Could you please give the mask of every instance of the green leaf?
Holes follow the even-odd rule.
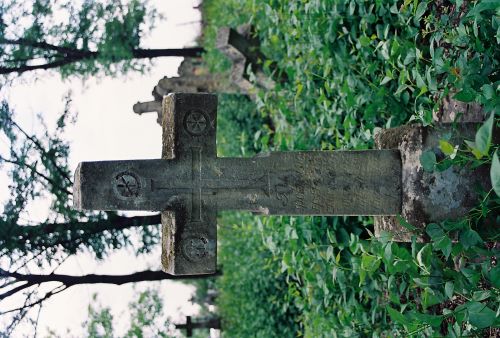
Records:
[[[445,294],[450,300],[453,296],[454,290],[454,283],[450,281],[447,281],[445,285]]]
[[[434,169],[437,161],[436,160],[436,156],[433,151],[428,150],[428,151],[423,152],[421,156],[420,157],[420,161],[422,166],[425,171],[432,172]]]
[[[369,45],[370,45],[370,44],[372,40],[368,37],[363,35],[359,39],[361,46],[365,47]]]
[[[475,17],[477,20],[480,16],[480,13],[486,10],[497,10],[500,6],[498,0],[482,0],[482,1],[476,4],[468,14],[467,12],[467,17]]]
[[[471,284],[476,285],[478,282],[481,276],[480,272],[476,271],[472,269],[466,268],[461,268],[460,270],[462,273],[467,279]]]
[[[482,152],[478,149],[475,143],[467,140],[463,141],[465,142],[473,154],[477,159],[481,159],[483,156]]]
[[[460,243],[467,249],[478,244],[482,243],[483,241],[482,239],[477,232],[471,229],[468,229],[460,233]]]
[[[497,195],[498,196],[500,196],[500,163],[498,155],[498,148],[493,155],[492,162],[490,170],[490,174],[491,182],[493,189]]]
[[[487,100],[491,100],[495,94],[495,91],[493,87],[489,84],[486,84],[481,87],[483,95]]]
[[[302,83],[298,83],[297,86],[297,88],[295,98],[296,99],[298,98],[303,90],[303,86],[304,87]]]
[[[469,315],[469,322],[474,326],[479,329],[490,327],[495,321],[496,315],[495,311],[492,310],[484,304],[477,302],[470,302],[466,304]]]
[[[361,268],[366,271],[370,274],[377,270],[381,263],[380,258],[375,256],[364,253],[363,253],[361,261]]]
[[[383,85],[387,83],[392,80],[392,78],[387,76],[385,76],[380,83],[380,85]]]
[[[423,273],[427,274],[430,272],[431,262],[432,251],[431,246],[430,244],[426,244],[421,248],[417,254],[416,259],[417,257],[417,262],[419,266],[423,271]]]
[[[401,325],[406,325],[410,322],[408,320],[403,314],[396,310],[390,307],[387,307],[387,310],[392,321]]]
[[[437,315],[433,315],[416,312],[412,314],[412,317],[416,319],[419,323],[419,324],[424,323],[429,325],[433,327],[437,327],[440,326],[443,320],[443,316]]]
[[[427,235],[428,234],[431,238],[432,240],[436,240],[441,238],[441,237],[445,236],[445,234],[441,227],[438,225],[434,223],[430,223],[426,228]]]
[[[489,273],[489,280],[494,287],[496,288],[500,288],[500,266],[495,266],[497,267],[492,268],[490,272]]]
[[[439,146],[442,152],[446,155],[452,155],[455,151],[454,147],[448,142],[444,140],[440,140],[439,142]]]
[[[417,229],[417,228],[406,221],[401,215],[397,215],[397,219],[399,224],[404,227],[412,231],[418,230]]]
[[[483,300],[487,299],[491,296],[491,292],[489,291],[476,291],[473,293],[472,300],[479,302]]]
[[[447,259],[450,255],[452,250],[452,243],[451,239],[447,236],[445,235],[435,242],[435,248],[441,250]]]
[[[418,23],[418,22],[421,18],[425,12],[427,8],[427,2],[423,1],[425,2],[421,2],[417,7],[414,18],[414,23]]]
[[[483,155],[487,155],[491,144],[492,138],[493,122],[494,118],[492,113],[488,119],[485,122],[479,129],[476,134],[475,139],[475,144],[477,148]]]
[[[475,100],[476,94],[473,90],[469,88],[466,88],[464,89],[453,96],[453,99],[464,102],[471,102]]]
[[[422,295],[422,305],[424,308],[441,303],[443,296],[433,290],[429,287],[426,287]]]
[[[440,226],[434,223],[432,223],[427,226],[426,231],[427,233],[434,242],[433,247],[442,251],[447,259],[451,253],[452,245],[451,239],[449,238]]]

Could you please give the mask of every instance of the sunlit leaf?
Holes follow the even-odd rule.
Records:
[[[481,153],[483,155],[487,155],[491,145],[492,137],[493,123],[494,117],[491,113],[490,116],[485,122],[479,129],[476,134],[475,139],[475,144],[477,148]]]
[[[492,162],[490,170],[490,174],[491,182],[493,189],[497,195],[498,196],[500,196],[500,161],[498,155],[498,149],[497,149],[494,154],[492,160]]]

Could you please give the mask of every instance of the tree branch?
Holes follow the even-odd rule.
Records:
[[[21,38],[17,40],[4,39],[0,39],[0,44],[7,45],[9,44],[14,45],[18,45],[37,48],[56,51],[64,54],[68,54],[73,56],[86,57],[90,56],[94,52],[76,49],[75,48],[63,47],[50,44],[42,41],[42,42],[33,41],[26,39]]]
[[[105,231],[121,230],[133,227],[141,227],[151,225],[157,225],[161,223],[161,214],[129,217],[115,215],[107,219],[94,221],[80,222],[48,223],[31,226],[21,226],[16,224],[11,226],[4,226],[0,227],[0,244],[5,243],[9,243],[9,247],[4,246],[4,254],[8,254],[12,249],[9,248],[26,247],[26,241],[29,240],[29,247],[31,251],[39,247],[47,249],[47,248],[70,243],[78,243],[78,238],[68,238],[67,233],[70,231],[75,232],[79,232],[78,236],[87,238],[91,235],[101,233]],[[53,235],[47,237],[48,234]],[[60,234],[63,236],[56,236]]]
[[[0,295],[0,301],[29,287],[35,284],[33,283],[27,282],[17,287],[5,292],[1,294]],[[3,275],[4,270],[0,269],[0,275]]]
[[[69,57],[64,59],[46,63],[38,65],[25,65],[17,67],[0,67],[0,74],[19,73],[23,73],[29,71],[36,70],[40,69],[45,70],[56,68],[76,62],[85,59],[85,57],[77,57],[69,58]]]
[[[136,49],[132,50],[132,54],[134,58],[145,58],[166,57],[170,57],[174,56],[181,57],[199,57],[206,51],[201,47],[194,47],[190,48],[170,49]]]
[[[17,311],[21,311],[25,309],[30,308],[36,305],[40,304],[52,296],[61,292],[67,289],[67,287],[63,285],[61,285],[44,294],[46,295],[34,302],[28,304],[27,301],[23,306],[6,311],[0,312],[0,315],[2,315],[13,312]]]
[[[57,164],[52,157],[48,156],[46,150],[34,136],[30,135],[15,121],[11,118],[9,117],[10,122],[27,138],[31,141],[42,154],[42,156],[48,159],[53,165],[63,178],[64,178],[69,182],[67,183],[72,183],[71,179]]]
[[[94,59],[99,57],[101,53],[97,51],[79,51],[79,53],[66,56],[62,59],[38,65],[26,65],[15,67],[0,67],[0,74],[7,74],[16,72],[20,74],[29,71],[42,69],[45,70],[56,68],[72,63],[89,59]],[[191,48],[154,49],[136,49],[132,50],[132,57],[137,59],[144,58],[169,57],[200,57],[205,50],[201,47],[193,47]],[[64,48],[62,47],[52,46],[56,48]],[[120,61],[120,59],[116,59],[115,61]]]
[[[206,275],[173,275],[160,271],[146,270],[130,274],[122,275],[105,275],[91,274],[79,276],[70,275],[54,274],[42,275],[44,274],[23,274],[16,272],[9,272],[0,268],[0,275],[16,279],[19,281],[24,281],[31,285],[47,283],[48,282],[59,282],[68,287],[83,284],[109,284],[120,285],[144,281],[176,280],[181,279],[195,279],[206,278]],[[219,271],[216,275],[220,275]]]
[[[76,230],[83,230],[87,232],[100,232],[108,230],[120,230],[132,227],[161,224],[161,217],[160,213],[155,215],[126,217],[117,215],[104,220],[83,222],[46,223],[34,226],[17,226],[20,231],[23,235],[28,237],[33,234],[41,232],[47,234],[64,231],[65,232],[69,230],[75,231]]]

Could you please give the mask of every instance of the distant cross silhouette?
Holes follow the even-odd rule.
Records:
[[[192,337],[193,331],[195,329],[209,329],[211,328],[220,330],[221,328],[220,318],[211,318],[207,320],[195,322],[192,321],[191,316],[186,316],[186,323],[184,324],[175,324],[176,329],[185,329],[186,331],[186,336],[188,337]]]

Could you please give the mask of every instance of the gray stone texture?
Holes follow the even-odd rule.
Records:
[[[162,210],[163,242],[162,260],[165,271],[176,275],[214,273],[216,268],[216,218],[218,210],[245,210],[260,214],[287,215],[391,215],[401,213],[401,164],[398,150],[276,152],[249,158],[216,158],[216,117],[217,99],[215,95],[205,94],[170,94],[164,97],[163,110],[163,142],[162,159],[152,160],[85,162],[80,164],[75,175],[75,207],[82,209],[113,210]]]
[[[473,139],[478,126],[474,123],[461,123],[455,126],[448,124],[439,124],[433,127],[424,127],[420,125],[409,125],[382,131],[376,135],[375,140],[378,149],[397,149],[401,152],[402,168],[402,217],[413,226],[424,229],[429,222],[436,222],[448,219],[455,219],[465,216],[478,202],[478,188],[489,189],[488,171],[484,168],[476,169],[453,166],[442,172],[435,171],[431,172],[425,171],[420,162],[420,157],[424,151],[431,150],[439,154],[439,140],[445,138],[445,135],[454,135],[450,142],[454,144],[462,144],[464,139]],[[390,232],[397,241],[410,241],[412,233],[400,225],[395,216],[375,217],[375,235],[379,236],[383,230]]]
[[[480,122],[485,120],[485,113],[481,106],[477,103],[467,103],[455,100],[451,97],[454,94],[450,94],[450,95],[444,98],[438,110],[433,112],[433,120],[438,123],[450,123],[457,122],[461,123],[476,122]]]
[[[394,216],[400,214],[411,224],[423,228],[428,222],[464,216],[477,202],[476,186],[482,185],[485,190],[489,181],[487,171],[453,167],[443,172],[425,172],[420,163],[420,155],[427,150],[438,150],[439,141],[445,135],[453,135],[452,143],[461,144],[464,138],[473,139],[478,124],[462,123],[457,125],[441,124],[434,128],[410,125],[383,131],[376,135],[376,145],[381,150],[273,152],[250,158],[217,158],[216,146],[217,98],[214,94],[168,94],[163,99],[162,123],[163,133],[162,159],[121,161],[84,162],[79,165],[75,174],[74,203],[80,209],[113,210],[149,210],[162,212],[162,264],[165,271],[175,275],[216,273],[217,229],[217,211],[222,210],[243,210],[269,215],[376,215],[376,236],[383,230],[392,232],[396,240],[409,241],[411,234],[398,224]]]
[[[200,58],[185,58],[180,65],[178,69],[179,76],[171,77],[163,77],[153,89],[152,93],[153,101],[137,102],[133,107],[133,111],[140,116],[144,113],[156,112],[158,117],[157,122],[161,127],[162,121],[162,104],[163,96],[169,93],[178,92],[194,93],[207,92],[238,93],[237,87],[228,81],[225,74],[216,74],[210,73],[208,69]]]
[[[275,84],[270,78],[263,73],[259,65],[261,61],[265,59],[259,50],[259,41],[251,36],[251,27],[247,25],[243,25],[236,29],[225,27],[219,28],[217,33],[216,44],[217,49],[221,51],[232,62],[231,77],[231,82],[235,84],[240,90],[240,92],[249,95],[250,98],[254,99],[256,94],[257,89],[250,80],[247,71],[250,68],[254,74],[256,86],[268,89],[274,88]]]

